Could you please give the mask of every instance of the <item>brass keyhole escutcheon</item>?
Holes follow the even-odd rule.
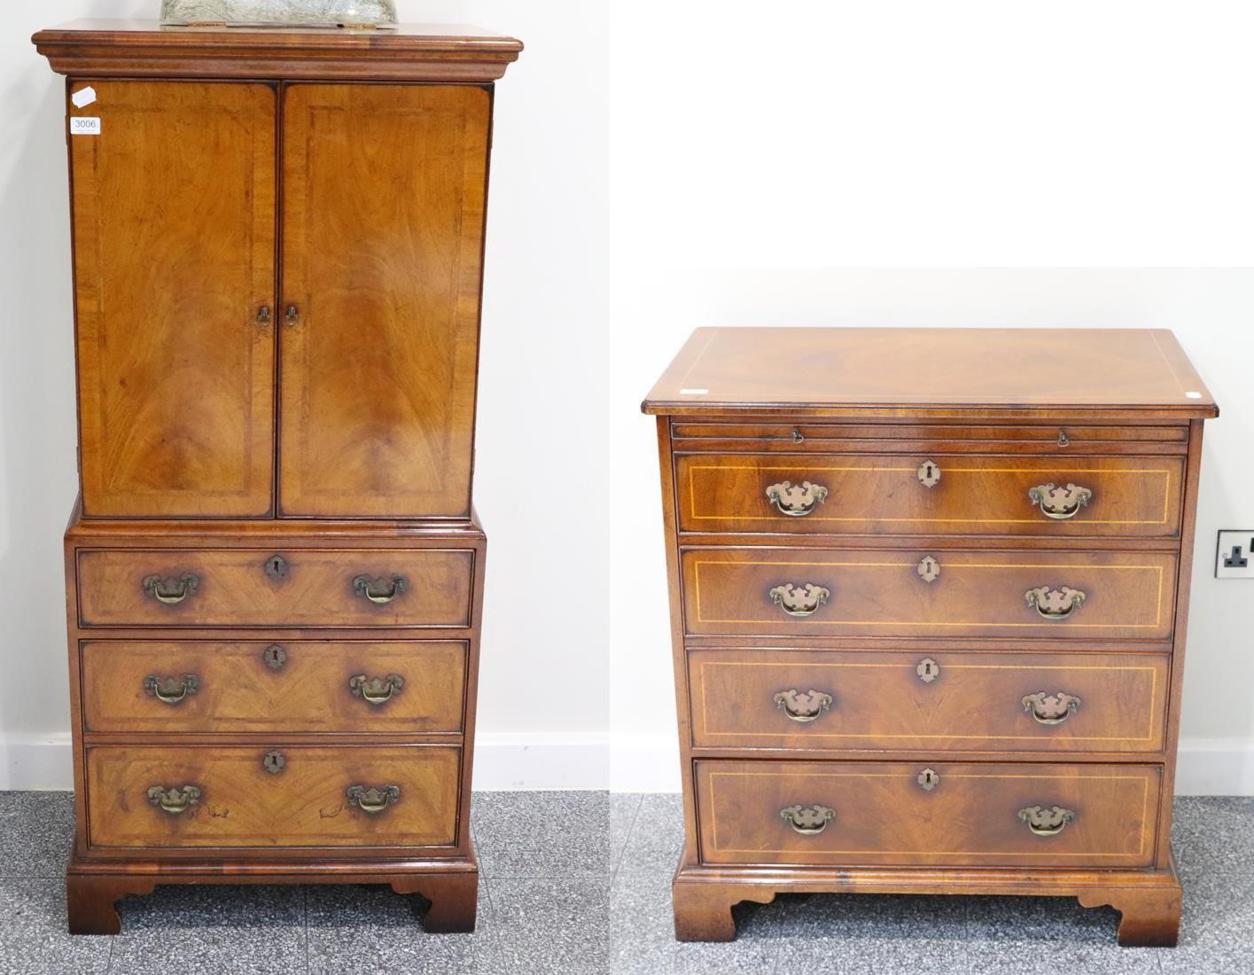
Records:
[[[1069,446],[1070,440],[1065,429],[1060,429],[1058,433],[1057,445],[1061,447]]]
[[[275,554],[268,559],[265,564],[265,572],[268,577],[275,580],[280,580],[287,577],[289,570],[289,564],[281,555]]]
[[[917,471],[918,480],[927,488],[933,488],[941,479],[941,469],[936,463],[930,460],[925,460],[919,467]]]
[[[939,783],[940,777],[936,771],[930,768],[926,768],[919,773],[916,780],[919,786],[925,791],[931,791],[935,789]]]
[[[287,652],[283,647],[277,644],[272,644],[265,649],[262,655],[264,663],[273,671],[277,671],[282,669],[287,660]]]
[[[938,663],[931,658],[924,658],[918,665],[915,671],[922,682],[929,684],[935,681],[940,676],[940,667]]]
[[[939,577],[941,570],[939,562],[933,556],[925,556],[918,564],[916,568],[919,576],[927,583],[932,583]]]
[[[262,761],[263,767],[269,774],[277,774],[283,771],[286,765],[286,760],[284,755],[278,751],[272,751],[265,754]]]

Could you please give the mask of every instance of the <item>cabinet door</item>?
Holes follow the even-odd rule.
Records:
[[[283,300],[285,312],[280,343],[280,511],[291,516],[462,517],[469,515],[490,94],[477,86],[293,85],[284,93]]]
[[[269,85],[94,80],[97,102],[70,114],[99,116],[100,133],[70,136],[79,384],[81,473],[85,514],[96,516],[258,516],[271,512],[273,495],[275,326],[260,311],[274,303],[276,94]]]

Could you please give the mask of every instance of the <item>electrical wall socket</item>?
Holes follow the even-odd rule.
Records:
[[[1254,529],[1247,530],[1222,530],[1218,532],[1218,539],[1216,559],[1216,578],[1235,578],[1254,579]]]

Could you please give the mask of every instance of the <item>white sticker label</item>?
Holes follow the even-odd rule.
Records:
[[[70,131],[71,135],[97,135],[101,134],[101,117],[71,117],[70,122]]]
[[[678,392],[682,395],[709,395],[709,388],[681,388]]]
[[[71,97],[71,101],[76,108],[82,109],[94,103],[97,97],[94,87],[88,86],[73,93]]]

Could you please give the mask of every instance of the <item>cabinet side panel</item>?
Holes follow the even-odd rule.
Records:
[[[1168,706],[1167,740],[1165,746],[1167,761],[1163,778],[1163,790],[1159,818],[1159,842],[1157,856],[1159,868],[1167,868],[1171,859],[1171,833],[1175,780],[1178,763],[1178,750],[1189,605],[1196,531],[1196,519],[1202,451],[1203,421],[1195,420],[1190,423],[1189,450],[1185,489],[1176,603],[1171,685]]]
[[[284,90],[283,304],[294,309],[281,338],[280,513],[298,517],[465,517],[469,516],[483,231],[491,100],[487,89],[467,86],[293,85]]]
[[[70,137],[84,515],[103,517],[263,516],[272,510],[274,325],[258,321],[261,308],[273,305],[275,209],[275,92],[265,84],[96,81],[97,102],[74,114],[100,117],[100,134]]]

